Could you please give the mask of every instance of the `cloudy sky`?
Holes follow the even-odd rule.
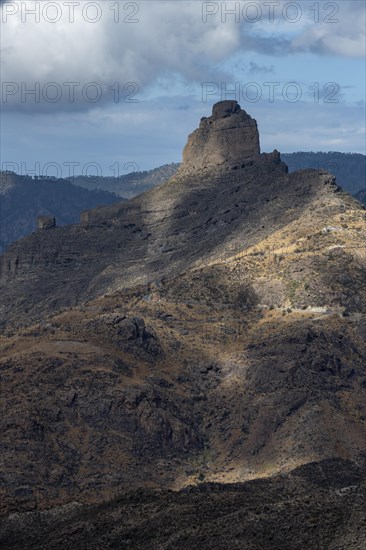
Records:
[[[122,174],[138,168],[144,170],[171,162],[178,162],[188,134],[196,128],[201,117],[210,115],[212,104],[222,99],[235,99],[258,121],[263,152],[276,148],[283,152],[303,150],[356,152],[365,153],[365,4],[363,0],[293,2],[281,1],[208,2],[177,0],[162,1],[70,0],[1,2],[1,69],[2,91],[1,156],[2,168],[22,173],[35,172],[66,177],[70,172],[94,174],[99,170],[104,176]]]

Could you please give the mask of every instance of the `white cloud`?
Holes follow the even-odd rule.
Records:
[[[20,89],[7,97],[4,107],[28,111],[86,110],[92,107],[81,93],[82,86],[94,81],[104,86],[100,105],[113,102],[113,93],[107,89],[117,81],[122,85],[136,81],[142,94],[159,80],[178,73],[185,82],[219,81],[227,77],[219,67],[238,52],[252,54],[256,52],[279,55],[307,51],[320,55],[327,54],[356,57],[364,54],[364,3],[351,0],[339,3],[338,24],[321,22],[329,15],[329,2],[320,2],[320,23],[313,23],[314,13],[309,9],[314,3],[302,1],[302,18],[296,23],[290,23],[283,18],[283,6],[289,3],[282,0],[273,23],[264,18],[257,23],[249,24],[241,19],[239,25],[232,16],[222,23],[220,13],[207,18],[207,23],[202,22],[202,3],[195,1],[165,1],[135,2],[140,11],[132,16],[138,23],[123,22],[132,9],[122,10],[135,3],[120,2],[120,21],[115,23],[112,7],[116,2],[105,0],[93,3],[100,8],[100,20],[94,24],[86,21],[85,17],[94,18],[95,10],[83,11],[90,1],[79,0],[74,12],[74,22],[70,23],[70,11],[63,0],[55,2],[16,1],[9,4],[19,11],[14,15],[8,15],[6,24],[2,24],[2,82],[14,82]],[[24,3],[29,10],[36,5],[58,4],[60,8],[61,19],[53,24],[44,19],[55,17],[52,9],[40,15],[40,22],[35,22],[34,16],[21,12]],[[55,81],[60,86],[61,98],[56,104],[42,98],[43,85]],[[38,103],[29,95],[21,102],[21,83],[26,83],[27,89],[34,88],[36,82],[40,82],[40,99]],[[80,86],[75,88],[75,102],[70,105],[68,88],[64,82],[79,82]],[[47,88],[46,97],[55,93]],[[13,8],[5,6],[3,12]]]
[[[345,0],[335,3],[323,2],[320,12],[320,19],[319,23],[310,25],[304,29],[300,34],[293,39],[292,46],[295,51],[309,51],[319,54],[326,54],[338,56],[360,58],[365,57],[366,51],[366,27],[365,8],[366,4],[362,1]],[[331,16],[329,10],[331,6],[337,6],[340,10]],[[338,22],[327,22],[327,16],[331,19]],[[324,11],[327,6],[328,12]]]
[[[180,159],[187,135],[198,126],[200,117],[210,115],[210,104],[200,102],[202,81],[235,83],[245,74],[263,80],[299,81],[304,91],[303,102],[294,104],[283,102],[282,93],[276,95],[275,104],[264,101],[242,105],[259,123],[263,150],[333,149],[362,152],[364,148],[364,103],[351,105],[340,95],[339,105],[326,104],[321,93],[319,103],[313,103],[313,92],[304,93],[315,80],[321,82],[322,71],[326,72],[328,81],[343,77],[345,83],[355,85],[355,99],[363,93],[360,75],[355,73],[360,64],[357,58],[364,54],[364,3],[351,0],[339,2],[338,23],[313,22],[310,7],[318,3],[301,1],[303,18],[294,25],[279,17],[272,23],[261,21],[254,24],[236,23],[233,17],[222,24],[220,14],[202,23],[202,3],[198,1],[139,1],[138,23],[114,23],[110,7],[117,4],[114,0],[98,0],[102,10],[101,20],[94,24],[84,21],[81,15],[87,0],[78,0],[81,4],[75,11],[75,23],[69,23],[68,12],[64,10],[62,19],[54,25],[43,20],[36,24],[31,16],[23,24],[19,13],[9,17],[1,30],[2,80],[31,88],[36,83],[56,82],[61,86],[63,97],[57,104],[42,100],[37,104],[28,97],[25,103],[20,102],[20,92],[9,98],[2,128],[4,135],[3,159],[32,166],[36,163],[79,161],[81,165],[94,161],[100,162],[106,176],[111,165],[135,162],[142,168],[149,168]],[[68,89],[63,83],[72,81],[82,83],[97,82],[103,86],[101,99],[96,104],[86,101],[77,91],[75,103],[68,102]],[[124,96],[134,89],[123,90],[123,84],[134,81],[138,84],[137,103],[114,103],[114,92],[107,88],[118,81]],[[328,2],[319,2],[320,15],[329,15]],[[219,94],[209,98],[212,103],[221,99]],[[129,11],[120,11],[123,18]],[[57,0],[61,7],[65,0]],[[281,0],[281,8],[288,2]],[[335,56],[330,63],[329,55]],[[313,52],[313,56],[302,53]]]
[[[114,2],[103,1],[98,3],[102,14],[100,21],[94,24],[83,20],[82,9],[89,3],[83,0],[75,10],[75,23],[70,23],[68,10],[62,9],[62,19],[53,25],[41,17],[38,23],[29,14],[25,23],[21,23],[21,8],[17,14],[8,17],[3,27],[2,48],[3,54],[2,77],[3,82],[26,83],[29,89],[38,81],[42,91],[44,83],[55,82],[61,86],[66,99],[68,88],[62,84],[68,82],[79,82],[83,84],[97,82],[107,87],[118,81],[122,85],[128,82],[137,82],[141,89],[151,84],[159,77],[177,70],[187,81],[213,78],[217,73],[215,65],[238,48],[240,44],[239,28],[233,24],[222,25],[214,21],[202,24],[200,3],[186,2],[173,3],[169,2],[143,2],[139,4],[138,23],[113,22],[113,13],[110,9]],[[8,99],[19,103],[20,92],[13,97],[9,94]],[[33,103],[29,96],[24,108]],[[25,5],[29,8],[36,3],[27,1]],[[121,12],[120,16],[125,18],[125,13]],[[64,2],[58,2],[62,7]],[[25,3],[15,2],[20,5]]]

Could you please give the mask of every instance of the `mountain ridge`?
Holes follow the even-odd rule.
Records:
[[[365,363],[366,309],[364,240],[366,235],[365,207],[339,188],[333,176],[324,170],[301,170],[290,174],[279,153],[259,153],[245,159],[226,157],[221,149],[220,157],[194,171],[183,166],[170,180],[120,205],[83,212],[80,225],[38,232],[11,246],[1,260],[2,366],[7,414],[3,420],[5,472],[2,497],[4,511],[42,509],[75,501],[91,504],[137,488],[176,490],[204,481],[228,484],[288,472],[303,464],[330,459],[360,462],[365,452]],[[239,110],[230,103],[234,121]]]
[[[63,215],[62,209],[67,211],[68,205],[68,196],[72,190],[74,195],[78,192],[68,186],[57,202],[57,206],[47,199],[45,204],[41,206],[33,205],[30,210],[30,203],[34,203],[41,190],[32,193],[30,199],[28,186],[23,190],[21,198],[17,192],[13,199],[8,195],[14,194],[14,186],[11,182],[11,178],[20,180],[23,184],[30,181],[34,186],[39,183],[51,186],[58,182],[59,186],[71,184],[78,189],[83,188],[93,191],[101,190],[106,191],[106,195],[100,194],[95,196],[95,204],[90,206],[96,207],[98,203],[111,203],[134,197],[170,179],[179,170],[180,164],[171,163],[146,172],[133,172],[118,178],[106,177],[79,176],[62,180],[37,178],[37,182],[29,176],[23,176],[0,173],[0,192],[2,203],[2,211],[3,227],[1,232],[3,244],[1,250],[5,249],[7,245],[32,232],[35,226],[35,221],[38,215],[46,215],[55,217],[58,225],[65,225],[79,222],[79,214],[89,205],[83,200],[78,200],[73,209],[73,215]],[[287,163],[290,173],[302,169],[325,169],[336,175],[338,184],[346,191],[352,193],[355,198],[364,204],[364,195],[362,187],[365,180],[365,156],[361,155],[332,152],[325,153],[300,152],[288,154],[281,153],[281,159]],[[14,201],[18,204],[27,204],[26,211],[22,212],[20,220],[17,216],[17,207]],[[28,195],[24,199],[25,191]]]

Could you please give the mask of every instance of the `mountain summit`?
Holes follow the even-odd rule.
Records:
[[[237,101],[227,101],[214,104],[211,117],[201,119],[199,128],[190,135],[183,153],[183,161],[181,169],[196,171],[203,168],[213,167],[227,163],[234,163],[257,157],[260,153],[259,135],[256,121],[241,108]]]
[[[234,102],[219,102],[188,139],[182,168],[168,181],[124,203],[84,212],[80,224],[40,231],[12,245],[2,257],[0,284],[2,326],[1,353],[3,408],[8,412],[0,419],[4,462],[0,500],[8,512],[53,506],[70,502],[97,502],[137,488],[179,489],[205,481],[228,484],[287,471],[324,459],[358,461],[365,451],[365,363],[366,262],[362,251],[366,237],[365,208],[337,186],[333,175],[323,170],[302,170],[289,174],[278,152],[260,153],[257,123]]]

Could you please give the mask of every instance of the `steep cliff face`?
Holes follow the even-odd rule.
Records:
[[[256,121],[242,109],[236,101],[223,101],[214,105],[211,117],[202,118],[198,129],[189,136],[187,144],[183,152],[183,160],[180,170],[191,171],[215,167],[224,164],[240,163],[248,159],[257,158],[260,153],[259,136]]]

